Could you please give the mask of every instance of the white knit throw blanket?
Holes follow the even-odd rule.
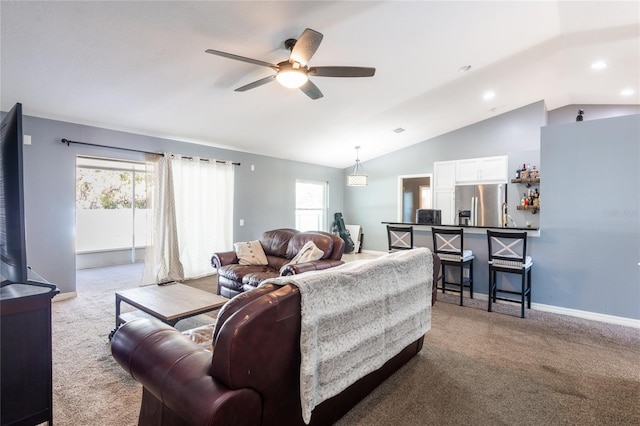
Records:
[[[300,341],[301,351],[300,386],[303,419],[307,425],[311,418],[312,410],[322,402],[338,394],[359,379],[376,370],[405,347],[425,334],[431,327],[431,297],[433,266],[431,251],[425,247],[388,254],[375,259],[350,262],[335,268],[267,280],[262,285],[269,283],[280,285],[293,284],[301,290],[301,332]]]

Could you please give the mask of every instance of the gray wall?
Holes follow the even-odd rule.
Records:
[[[535,289],[534,298],[548,304],[636,319],[640,319],[640,173],[640,114],[621,117],[550,126],[542,129],[541,160],[544,165],[544,178],[541,183],[544,200],[544,214],[541,218],[542,235],[536,243],[535,279],[539,289]]]
[[[87,155],[135,160],[143,160],[143,155],[118,150],[72,145],[68,147],[59,142],[62,138],[93,143],[157,152],[169,151],[182,154],[237,161],[243,164],[237,168],[235,177],[234,228],[234,241],[257,239],[264,230],[295,226],[295,180],[299,179],[329,182],[330,192],[329,204],[331,213],[342,210],[344,179],[342,169],[324,167],[170,140],[32,117],[24,117],[24,133],[32,136],[32,145],[24,147],[25,169],[25,206],[27,229],[27,255],[30,266],[41,275],[58,286],[62,292],[75,292],[75,159],[77,155]],[[245,226],[239,227],[239,218],[245,219]],[[250,171],[253,163],[255,171]]]

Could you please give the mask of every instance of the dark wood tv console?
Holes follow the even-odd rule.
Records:
[[[4,283],[0,288],[0,360],[1,365],[0,386],[0,417],[2,426],[15,425],[34,425],[46,422],[53,425],[52,388],[52,350],[51,327],[51,308],[52,298],[59,292],[55,285],[35,282],[27,283]]]

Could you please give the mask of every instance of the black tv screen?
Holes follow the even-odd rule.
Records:
[[[3,282],[27,283],[27,274],[24,207],[23,158],[22,104],[18,103],[2,118],[0,149],[0,274]]]

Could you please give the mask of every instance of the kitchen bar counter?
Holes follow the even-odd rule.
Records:
[[[466,235],[467,234],[481,234],[485,235],[488,229],[504,231],[526,231],[529,237],[540,237],[540,228],[509,227],[508,228],[500,227],[469,226],[453,225],[430,225],[405,222],[382,222],[383,225],[413,226],[415,231],[426,231],[430,232],[432,227],[441,228],[463,228]]]

